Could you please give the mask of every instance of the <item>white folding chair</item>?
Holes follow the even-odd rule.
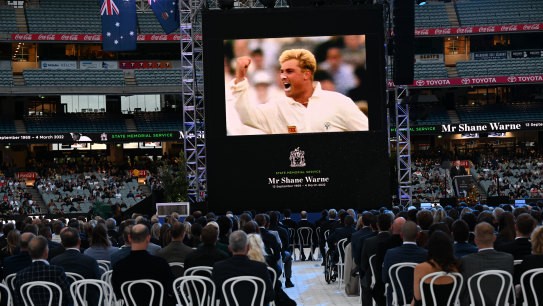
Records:
[[[41,288],[42,290],[46,290],[48,293],[48,306],[53,306],[54,297],[56,293],[58,296],[58,306],[62,306],[62,290],[60,286],[55,283],[46,281],[31,281],[23,284],[20,288],[20,294],[23,300],[24,305],[31,306],[36,305],[36,301],[33,300],[32,290]],[[44,305],[42,300],[37,303],[39,305]],[[43,295],[40,291],[39,297],[43,297]]]
[[[112,283],[111,284],[111,279],[113,271],[114,270],[111,270],[107,271],[102,274],[100,279],[111,285]]]
[[[299,245],[300,252],[300,256],[303,249],[309,247],[310,251],[308,256],[308,260],[314,260],[313,255],[314,257],[314,251],[315,247],[313,239],[313,229],[310,227],[301,227],[297,229],[297,236],[299,240],[298,247]]]
[[[541,294],[537,295],[541,290],[541,285],[537,286],[537,291],[536,286],[535,277],[539,276],[540,282],[543,278],[543,268],[536,268],[529,270],[525,271],[521,276],[520,281],[523,299],[523,306],[530,306],[529,299],[535,301],[535,305],[540,305],[539,301],[541,300]],[[528,278],[528,283],[525,282],[525,278]]]
[[[0,302],[6,301],[6,305],[10,306],[14,304],[13,303],[11,291],[9,287],[6,284],[0,283]]]
[[[348,238],[342,238],[344,239],[340,239],[337,243],[338,259],[337,267],[338,271],[338,277],[339,281],[338,282],[339,288],[340,290],[344,279],[344,275],[345,257],[345,247],[348,242],[347,243]]]
[[[84,306],[88,305],[87,296],[87,291],[91,289],[88,287],[93,287],[97,289],[98,297],[98,305],[113,305],[113,300],[114,294],[113,289],[110,284],[104,281],[96,279],[83,279],[73,282],[70,286],[70,290],[73,300],[74,306]]]
[[[121,291],[123,299],[126,305],[141,305],[143,301],[137,301],[140,303],[137,303],[133,295],[133,290],[141,290],[142,286],[147,286],[150,291],[150,297],[148,301],[144,301],[143,304],[154,305],[155,297],[156,296],[158,297],[159,301],[158,305],[163,305],[164,289],[162,285],[159,281],[152,279],[141,279],[137,280],[126,281],[121,284]],[[155,290],[156,287],[159,290]]]
[[[369,257],[369,263],[371,274],[371,280],[370,289],[373,289],[376,283],[375,271],[376,267],[376,254],[374,254]],[[362,291],[363,290],[359,289],[360,295],[360,301],[362,301]],[[374,301],[372,297],[372,305],[375,306],[376,304],[375,299]]]
[[[214,283],[209,277],[194,275],[184,276],[174,279],[173,287],[178,306],[179,305],[208,306],[215,306],[216,297],[216,288]]]
[[[169,262],[169,265],[171,269],[173,274],[177,277],[183,276],[184,274],[184,263],[180,262]]]
[[[222,287],[222,291],[226,306],[230,306],[230,300],[232,300],[236,306],[240,306],[239,296],[250,296],[251,292],[246,291],[235,293],[236,285],[239,285],[241,283],[246,283],[252,286],[252,292],[251,303],[247,305],[256,306],[263,306],[266,289],[266,285],[263,279],[253,276],[236,276],[228,279],[224,281]]]
[[[508,304],[510,294],[513,292],[513,298],[515,297],[513,283],[512,275],[508,272],[501,270],[487,270],[475,274],[468,278],[467,283],[470,299],[470,303],[473,305],[481,303],[481,305],[486,306],[487,304],[492,305],[503,305]],[[492,283],[491,280],[496,278],[500,281],[498,284],[494,281]],[[475,294],[476,292],[479,299],[475,299]],[[495,288],[494,285],[500,285],[499,288]],[[489,278],[483,282],[484,278]],[[484,288],[480,285],[484,284]]]
[[[184,276],[189,276],[193,275],[206,276],[210,278],[211,278],[213,270],[213,267],[207,266],[196,266],[189,268],[184,271]]]
[[[459,273],[453,272],[449,273],[443,272],[435,272],[426,275],[420,279],[420,288],[422,303],[423,306],[428,305],[439,305],[436,297],[434,285],[436,280],[443,277],[452,279],[453,283],[453,287],[447,300],[447,305],[457,305],[459,302],[459,296],[463,283],[463,276]],[[429,279],[430,291],[432,299],[432,303],[428,303],[428,301],[426,301],[426,297],[423,284]]]
[[[521,259],[516,259],[518,260],[514,260],[514,266],[521,264],[523,260]]]
[[[107,271],[111,270],[111,262],[107,260],[97,260],[99,267],[102,273],[106,272]]]
[[[403,284],[400,280],[400,272],[404,269],[411,269],[411,275],[410,279],[413,280],[413,275],[414,269],[417,263],[409,262],[400,263],[394,264],[388,270],[390,283],[392,287],[393,292],[392,293],[393,298],[392,305],[400,306],[399,302],[399,297],[402,297],[403,304],[401,306],[406,305],[410,305],[410,299],[408,302],[405,292],[404,286],[408,285],[412,287],[412,284]]]
[[[13,273],[6,276],[5,276],[4,280],[4,284],[6,284],[11,291],[12,294],[15,294],[16,292],[15,283],[16,273]]]
[[[72,272],[65,272],[66,275],[70,283],[72,283],[78,280],[82,280],[85,278],[80,274]]]
[[[272,274],[271,275],[270,277],[272,282],[273,289],[275,289],[275,285],[277,280],[277,274],[276,270],[269,266],[267,266],[268,271]]]

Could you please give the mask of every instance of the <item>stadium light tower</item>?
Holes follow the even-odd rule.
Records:
[[[416,4],[420,6],[422,6],[428,3],[427,2],[426,0],[416,0]]]

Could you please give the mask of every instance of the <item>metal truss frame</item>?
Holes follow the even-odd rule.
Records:
[[[411,152],[409,108],[409,91],[407,87],[401,86],[395,86],[395,98],[396,114],[395,118],[396,128],[396,159],[398,182],[398,197],[400,205],[408,205],[412,204],[412,182],[411,159]]]
[[[188,201],[192,203],[199,203],[205,199],[207,191],[206,151],[204,117],[205,119],[204,104],[203,57],[201,11],[205,0],[180,0],[179,5],[181,42],[180,40],[181,58],[181,95],[183,107],[183,128],[184,150],[188,184]]]

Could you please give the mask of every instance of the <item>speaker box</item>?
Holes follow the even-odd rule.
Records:
[[[393,80],[396,85],[409,85],[413,83],[414,79],[414,38],[415,40],[414,26],[415,4],[413,0],[394,0],[393,5],[393,51],[394,55],[393,66]]]

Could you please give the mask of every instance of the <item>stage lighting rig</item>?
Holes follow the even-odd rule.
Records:
[[[233,8],[234,6],[234,0],[218,0],[218,5],[220,9],[225,10],[229,10]]]

